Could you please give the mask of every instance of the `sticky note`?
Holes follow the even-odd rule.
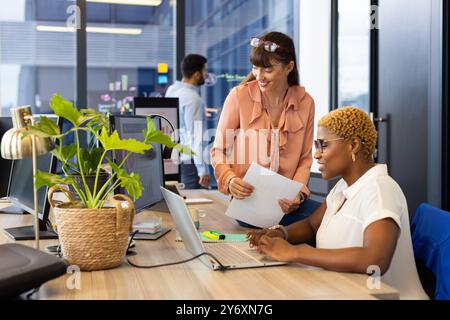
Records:
[[[159,63],[157,66],[158,73],[168,73],[168,64],[164,63]]]

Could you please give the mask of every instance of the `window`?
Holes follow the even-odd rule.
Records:
[[[88,106],[103,112],[120,113],[130,113],[132,97],[137,96],[162,96],[173,79],[174,42],[172,1],[162,0],[154,6],[128,5],[121,5],[87,2],[87,53],[88,75]]]
[[[329,0],[317,0],[313,1],[307,0],[300,0],[300,41],[299,60],[301,84],[305,87],[307,91],[313,98],[315,102],[315,137],[317,133],[317,124],[320,118],[329,112],[330,108],[330,55],[331,47],[330,43],[331,15],[331,6]],[[318,163],[314,160],[311,169],[312,172],[318,172]]]
[[[214,75],[215,82],[203,91],[208,107],[221,108],[226,97],[232,88],[239,84],[251,70],[249,59],[251,48],[248,42],[252,36],[258,36],[270,31],[277,31],[285,33],[295,39],[295,35],[298,28],[296,21],[298,11],[296,7],[297,0],[233,0],[229,1],[211,0],[186,0],[186,54],[193,53],[201,54],[208,58],[208,71]],[[298,50],[298,43],[295,44]]]
[[[41,26],[65,27],[68,18],[67,9],[74,2],[59,0],[3,0],[0,12],[0,108],[1,116],[10,115],[10,108],[22,105],[31,105],[34,113],[50,113],[49,102],[53,94],[57,92],[62,94],[65,98],[73,100],[75,88],[74,82],[75,72],[75,34],[70,32],[60,32],[42,31]]]
[[[361,108],[368,112],[370,111],[369,97],[370,55],[370,0],[338,0],[338,7],[339,22],[338,30],[339,34],[338,39],[338,107],[353,105]]]
[[[250,72],[252,67],[249,60],[251,48],[249,42],[251,37],[258,36],[271,31],[277,31],[285,33],[293,38],[298,51],[297,33],[298,29],[298,0],[231,0],[227,1],[215,0],[186,0],[185,12],[186,34],[185,44],[186,54],[197,53],[208,58],[208,71],[211,75],[206,87],[202,87],[202,95],[205,99],[207,107],[216,112],[209,113],[206,125],[207,129],[215,129],[220,116],[220,111],[227,96],[231,89],[239,84]],[[214,140],[213,131],[211,130],[208,139],[211,145]],[[212,184],[216,184],[213,179]]]

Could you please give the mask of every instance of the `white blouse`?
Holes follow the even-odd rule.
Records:
[[[400,234],[390,266],[386,273],[382,276],[381,280],[400,291],[400,299],[429,299],[420,283],[415,263],[410,232],[410,225],[407,205],[405,197],[400,187],[388,174],[387,165],[376,165],[359,178],[352,186],[348,187],[343,178],[339,181],[326,198],[327,208],[316,236],[316,248],[333,249],[363,246],[364,232],[367,227],[374,222],[390,217],[400,227]]]

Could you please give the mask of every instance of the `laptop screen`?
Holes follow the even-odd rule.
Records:
[[[196,228],[192,220],[189,212],[183,198],[168,190],[162,187],[161,190],[176,226],[176,228],[188,251],[195,256],[205,252],[205,250]],[[212,268],[211,262],[207,256],[203,256],[198,258],[204,263]]]

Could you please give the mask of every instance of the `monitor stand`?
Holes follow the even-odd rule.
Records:
[[[23,226],[25,227],[20,227],[4,229],[5,234],[16,241],[31,240],[35,240],[35,237],[34,226]],[[58,236],[54,231],[50,230],[40,230],[39,233],[39,237],[41,240],[52,239],[58,239]]]
[[[154,204],[147,207],[142,210],[151,208],[152,211],[156,211],[161,212],[168,213],[170,212],[167,205],[166,201],[163,199]]]
[[[0,208],[0,214],[27,214],[27,212],[16,206],[12,204],[11,205],[4,207]]]

